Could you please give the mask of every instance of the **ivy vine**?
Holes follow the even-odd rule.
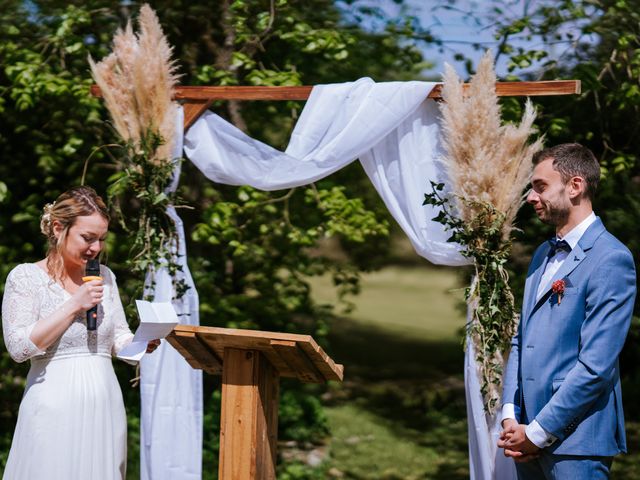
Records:
[[[156,132],[150,129],[137,143],[129,142],[123,145],[124,153],[122,159],[123,169],[109,178],[108,196],[119,223],[126,232],[133,235],[133,243],[127,264],[134,273],[150,280],[144,293],[144,299],[153,300],[155,293],[155,276],[159,268],[166,268],[172,279],[174,295],[173,299],[180,299],[189,288],[183,277],[177,273],[183,271],[177,254],[179,241],[174,221],[167,215],[167,208],[172,205],[179,206],[181,202],[176,193],[169,193],[167,189],[173,177],[177,164],[181,159],[156,159],[155,154],[165,140]],[[122,211],[120,198],[125,194],[133,194],[136,210],[134,214]]]
[[[452,233],[448,241],[459,243],[462,247],[461,254],[473,260],[475,274],[471,285],[465,289],[465,298],[470,308],[471,314],[467,327],[467,331],[476,348],[476,359],[479,366],[481,381],[481,390],[484,400],[485,411],[490,414],[495,414],[500,401],[504,356],[509,351],[512,338],[517,328],[518,318],[513,294],[509,285],[509,278],[505,266],[510,257],[512,243],[510,238],[504,238],[503,227],[507,217],[489,203],[463,198],[458,199],[477,215],[469,222],[465,222],[456,216],[450,200],[443,192],[444,184],[431,181],[432,192],[424,194],[424,205],[432,205],[441,211],[433,220],[440,223]]]

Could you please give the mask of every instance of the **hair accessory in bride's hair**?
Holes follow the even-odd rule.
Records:
[[[43,208],[43,213],[40,224],[41,231],[45,236],[49,237],[51,234],[51,212],[54,207],[56,202],[54,202],[46,204]]]

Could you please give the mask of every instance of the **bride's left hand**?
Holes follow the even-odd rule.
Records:
[[[158,346],[159,346],[161,341],[158,339],[154,340],[149,341],[147,347],[146,352],[147,354],[151,353],[156,350]]]

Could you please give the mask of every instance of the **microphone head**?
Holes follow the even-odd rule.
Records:
[[[93,258],[95,259],[90,259],[87,261],[86,268],[85,273],[86,271],[86,276],[99,276],[100,274],[100,264],[98,258]]]

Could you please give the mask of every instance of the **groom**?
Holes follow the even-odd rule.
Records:
[[[613,456],[626,450],[626,444],[618,360],[630,324],[636,291],[636,276],[632,255],[626,247],[606,230],[602,222],[592,211],[592,202],[600,176],[599,164],[590,150],[578,144],[563,144],[539,152],[533,159],[532,189],[527,198],[541,220],[556,227],[556,237],[542,244],[534,253],[527,275],[520,326],[513,340],[504,380],[502,433],[498,445],[507,457],[514,457],[519,479],[608,479]]]

